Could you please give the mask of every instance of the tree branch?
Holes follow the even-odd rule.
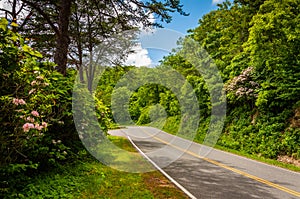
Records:
[[[20,30],[24,29],[23,28],[26,24],[32,15],[33,13],[31,10],[30,12],[26,17],[23,22],[18,28]]]
[[[0,11],[3,11],[11,15],[12,16],[13,15],[12,12],[2,8],[0,8]]]
[[[60,34],[59,30],[54,24],[46,13],[36,4],[27,0],[23,0],[23,2],[27,4],[31,7],[33,8],[40,13],[51,27],[55,32],[58,36]]]
[[[19,10],[16,14],[17,15],[19,15],[23,9],[24,8],[24,4],[23,2]]]

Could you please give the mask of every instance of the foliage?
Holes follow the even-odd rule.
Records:
[[[299,1],[295,0],[294,1],[288,0],[281,2],[269,0],[271,1],[265,1],[258,13],[251,22],[252,26],[249,30],[250,32],[248,43],[245,43],[245,50],[249,51],[251,56],[251,62],[256,71],[256,81],[261,84],[261,91],[259,92],[256,104],[259,108],[277,113],[281,112],[287,108],[292,108],[291,105],[297,102],[300,98],[299,93],[299,77],[300,73],[299,68],[299,53],[298,48],[300,40],[298,33],[300,27],[298,22],[300,15],[297,9],[299,9]]]
[[[53,70],[53,64],[41,61],[41,55],[25,44],[23,39],[17,34],[8,29],[6,20],[2,19],[0,32],[1,36],[1,53],[0,57],[1,69],[1,124],[2,122],[1,134],[1,166],[9,166],[10,173],[14,172],[14,167],[18,173],[20,168],[11,164],[19,163],[25,171],[26,166],[36,168],[36,163],[55,163],[56,160],[62,160],[66,158],[70,148],[65,145],[66,138],[70,132],[57,131],[57,126],[61,126],[64,122],[64,126],[72,126],[72,122],[69,111],[71,102],[70,93],[72,86],[72,72],[66,79]]]
[[[226,86],[225,84],[225,90],[226,90],[228,94],[227,96],[229,100],[230,101],[234,103],[238,101],[242,101],[246,102],[251,103],[253,104],[258,95],[259,84],[253,80],[252,73],[253,75],[253,67],[248,67],[247,69],[243,70],[241,74],[240,75],[235,77],[229,81],[228,81]]]
[[[299,16],[298,8],[300,4],[297,0],[287,0],[280,2],[275,0],[261,1],[237,1],[232,2],[227,1],[219,5],[218,9],[205,15],[199,21],[199,26],[190,32],[187,38],[192,38],[205,48],[214,61],[223,77],[228,102],[227,117],[223,133],[218,142],[219,145],[247,153],[275,159],[280,155],[287,155],[299,158],[299,122],[297,112],[299,108],[299,75],[299,22]],[[173,92],[159,85],[148,84],[139,88],[133,92],[130,99],[129,110],[131,118],[139,124],[152,122],[150,113],[156,105],[161,105],[167,114],[167,119],[160,118],[152,124],[162,127],[169,132],[176,133],[181,120],[181,108],[178,100]],[[200,142],[204,140],[211,121],[215,119],[210,117],[211,109],[211,97],[209,93],[207,83],[192,64],[187,61],[179,54],[174,53],[164,58],[160,68],[171,67],[184,76],[193,88],[197,96],[201,114],[198,131],[195,139]],[[184,85],[180,90],[185,93]]]
[[[57,167],[78,157],[78,152],[83,149],[74,125],[72,111],[72,95],[73,87],[76,71],[71,69],[67,71],[67,75],[64,76],[56,71],[53,63],[44,61],[40,53],[34,50],[25,44],[24,40],[19,34],[12,31],[8,26],[8,22],[2,18],[0,25],[0,53],[1,91],[0,104],[1,116],[0,121],[2,125],[0,132],[1,153],[0,164],[0,181],[1,189],[0,194],[5,194],[5,192],[22,188],[27,179],[30,179],[34,173],[52,168],[53,166]],[[94,106],[98,120],[105,133],[110,120],[107,117],[107,109],[103,104],[101,100],[96,100]],[[39,194],[38,190],[34,189],[31,194]]]
[[[135,174],[117,171],[100,163],[87,154],[86,151],[81,151],[78,159],[73,162],[69,162],[60,167],[50,170],[34,173],[36,174],[21,181],[17,178],[11,179],[9,180],[16,182],[13,184],[19,184],[6,192],[0,196],[5,199],[12,198],[163,198],[167,197],[186,198],[185,194],[172,185],[162,174],[157,171],[145,174]],[[115,144],[125,150],[136,152],[128,140],[118,137],[110,137],[109,139]],[[164,186],[162,185],[168,185],[168,189]]]
[[[179,0],[173,0],[155,1],[157,0],[142,1],[130,0],[126,2],[120,0],[104,1],[98,1],[90,0],[86,1],[78,0],[42,0],[38,1],[30,0],[16,0],[7,2],[11,3],[11,10],[1,9],[1,13],[9,19],[15,24],[19,24],[19,27],[15,27],[13,31],[19,31],[25,33],[31,44],[52,58],[57,65],[56,69],[65,75],[68,62],[77,66],[80,73],[83,74],[83,66],[82,59],[85,52],[93,53],[93,46],[106,43],[112,35],[128,30],[132,30],[140,27],[141,25],[146,28],[157,26],[161,27],[160,21],[169,23],[172,18],[170,13],[177,12],[182,15],[187,15],[183,10]],[[149,15],[153,15],[157,20],[153,21]],[[67,60],[69,55],[72,60]]]
[[[262,1],[237,1],[233,3],[226,2],[219,6],[219,10],[210,12],[201,19],[197,28],[191,31],[191,36],[205,47],[214,60],[222,74],[226,84],[225,88],[227,92],[228,106],[226,123],[224,132],[219,140],[219,144],[229,148],[276,159],[278,155],[288,155],[296,157],[300,148],[299,143],[298,127],[291,128],[290,122],[294,111],[298,107],[297,103],[300,99],[299,92],[299,53],[297,49],[299,45],[299,35],[296,36],[299,31],[299,14],[297,10],[300,2],[293,0],[278,1],[274,0]],[[215,29],[213,24],[217,24]]]

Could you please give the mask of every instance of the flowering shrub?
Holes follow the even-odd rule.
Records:
[[[252,74],[254,69],[253,67],[249,67],[242,71],[240,75],[235,77],[231,80],[225,85],[225,90],[227,91],[229,100],[234,100],[242,98],[248,99],[257,98],[258,94],[257,95],[258,92],[259,84],[256,82],[252,80]]]
[[[73,153],[72,144],[76,143],[76,131],[74,131],[71,110],[72,105],[71,94],[74,78],[74,71],[69,71],[67,77],[64,77],[59,73],[54,70],[54,64],[47,62],[43,62],[41,54],[35,51],[25,44],[23,39],[18,34],[11,31],[7,26],[8,22],[4,19],[0,19],[0,107],[1,115],[0,120],[1,124],[0,135],[0,170],[3,175],[10,175],[10,174],[23,171],[29,168],[36,168],[40,165],[46,166],[54,164],[67,158]]]

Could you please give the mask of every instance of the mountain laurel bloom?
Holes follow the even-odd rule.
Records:
[[[40,114],[36,111],[32,111],[31,114],[36,117],[40,116],[38,115]]]
[[[259,84],[256,82],[251,80],[252,78],[252,76],[251,75],[254,69],[253,67],[249,67],[244,70],[243,70],[241,74],[235,77],[227,83],[225,89],[227,90],[225,91],[233,92],[235,96],[239,97],[239,98],[244,96],[257,97],[257,94],[255,93],[257,88],[259,88]]]
[[[25,119],[28,121],[32,123],[36,120],[35,119],[29,116]]]
[[[42,126],[45,128],[46,128],[48,124],[46,122],[42,122]]]
[[[35,92],[37,90],[35,89],[31,89],[28,94],[30,95],[31,94]]]
[[[35,129],[39,130],[40,132],[43,128],[43,126],[38,124],[37,122],[35,125]]]
[[[23,128],[24,132],[28,132],[31,128],[35,128],[35,126],[31,123],[25,123],[23,126]]]
[[[22,99],[13,98],[13,104],[18,105],[24,105],[27,103]]]
[[[45,79],[44,78],[44,77],[39,75],[39,76],[36,77],[36,79],[41,80]]]
[[[31,82],[31,86],[33,86],[37,84],[37,82],[38,81],[34,80]]]

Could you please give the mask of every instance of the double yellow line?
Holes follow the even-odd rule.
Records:
[[[183,149],[177,146],[167,142],[155,136],[154,136],[143,130],[143,132],[144,132],[156,140],[170,146],[188,154],[201,159],[218,166],[236,173],[262,183],[267,185],[285,192],[298,197],[300,198],[300,192],[295,191],[279,185],[266,180],[247,173],[242,171],[228,166],[221,163],[199,155],[193,152],[186,150]]]

